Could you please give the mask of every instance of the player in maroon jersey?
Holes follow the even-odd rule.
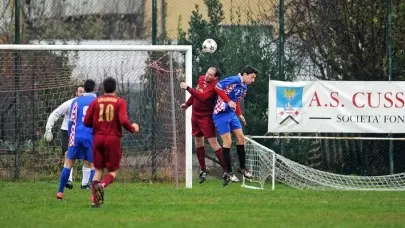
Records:
[[[200,165],[201,170],[199,175],[200,183],[202,183],[206,180],[207,170],[205,160],[205,153],[204,138],[207,138],[207,141],[215,152],[221,166],[226,172],[226,169],[222,154],[222,149],[217,140],[215,127],[213,123],[212,116],[215,101],[217,93],[214,90],[220,76],[220,72],[218,68],[214,67],[210,67],[207,71],[205,75],[201,75],[198,80],[196,89],[190,88],[186,83],[181,82],[180,87],[188,91],[192,96],[188,99],[186,103],[181,105],[181,109],[185,110],[192,105],[192,134],[195,138],[195,144],[197,157]]]
[[[127,111],[127,104],[125,100],[115,95],[116,85],[116,79],[109,77],[103,81],[103,85],[105,94],[97,98],[90,104],[84,119],[84,125],[93,128],[93,150],[95,173],[92,183],[92,207],[98,207],[104,202],[104,189],[113,182],[120,167],[120,163],[122,155],[121,147],[122,127],[132,133],[139,132],[139,126],[135,123],[131,124],[128,118]],[[104,169],[108,172],[103,177]]]

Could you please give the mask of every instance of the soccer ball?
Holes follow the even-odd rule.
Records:
[[[214,53],[217,49],[217,44],[215,40],[211,39],[207,39],[203,42],[202,47],[202,51],[208,53]]]

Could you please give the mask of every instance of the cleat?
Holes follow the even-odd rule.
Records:
[[[231,180],[231,176],[234,174],[228,173],[224,173],[223,176],[223,186],[229,185],[228,184]]]
[[[88,185],[81,185],[80,188],[84,190],[90,190],[91,188],[90,184],[86,184]]]
[[[96,201],[95,203],[95,196],[93,195],[91,195],[91,203],[92,201],[91,207],[94,208],[99,208],[100,207],[99,203],[98,205]]]
[[[239,169],[238,172],[242,173],[245,178],[249,179],[253,179],[253,176],[249,170],[250,169]]]
[[[236,176],[236,175],[233,174],[230,178],[231,181],[234,182],[239,182],[239,180]]]
[[[208,174],[207,170],[202,170],[199,175],[200,182],[199,180],[199,182],[200,184],[204,182],[207,178],[207,174]]]
[[[69,189],[73,189],[73,183],[70,181],[68,181],[65,186],[65,187]]]
[[[58,192],[56,196],[57,199],[63,199],[63,193],[62,192]]]
[[[95,187],[96,194],[95,197],[96,204],[100,205],[103,204],[104,200],[104,188],[99,182]]]

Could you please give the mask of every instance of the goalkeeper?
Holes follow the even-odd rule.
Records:
[[[247,86],[253,83],[258,72],[258,70],[250,66],[246,66],[238,76],[231,76],[224,79],[217,83],[215,90],[218,95],[217,101],[213,113],[213,120],[216,128],[222,139],[223,143],[222,151],[227,170],[223,177],[223,186],[227,185],[233,176],[230,150],[232,143],[231,132],[234,133],[237,140],[237,153],[239,160],[240,167],[239,172],[243,174],[245,178],[250,179],[254,177],[246,167],[245,138],[240,121],[246,126],[246,122],[241,112],[239,102],[246,94]]]
[[[76,97],[82,96],[84,92],[84,87],[80,86],[76,88],[75,97],[66,101],[53,111],[49,116],[46,125],[46,131],[44,135],[44,139],[49,142],[52,141],[53,137],[52,129],[56,121],[62,116],[64,116],[63,122],[61,126],[61,131],[60,133],[61,137],[61,141],[62,157],[64,157],[68,149],[68,144],[69,140],[68,133],[68,117],[71,105],[73,101]],[[83,175],[82,180],[81,189],[90,189],[89,181],[91,168],[90,170],[88,163],[84,160],[82,171]],[[72,177],[73,169],[72,169],[65,187],[71,189],[73,188],[73,184]]]

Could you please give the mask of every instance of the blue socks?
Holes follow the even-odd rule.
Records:
[[[62,193],[64,192],[64,188],[69,178],[69,177],[71,170],[72,169],[64,167],[62,170],[60,178],[59,188],[58,192],[62,192]]]
[[[89,183],[92,183],[93,178],[95,174],[95,170],[93,169],[91,169],[90,174],[90,178]]]

